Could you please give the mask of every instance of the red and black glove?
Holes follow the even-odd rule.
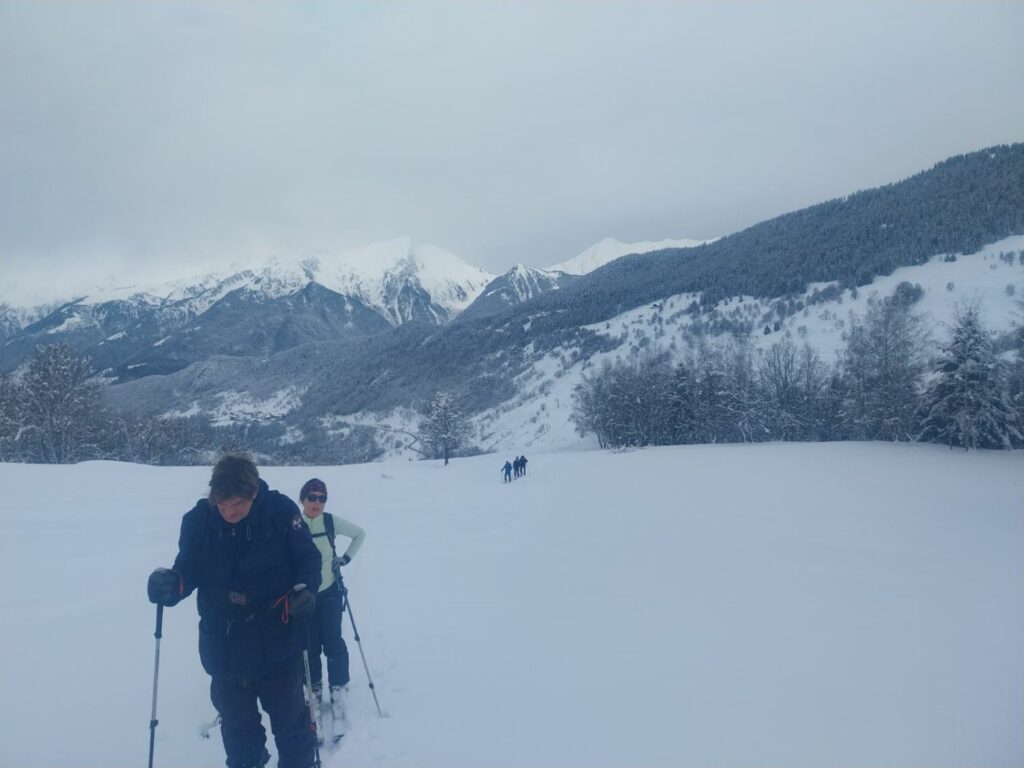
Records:
[[[291,618],[304,619],[311,617],[315,613],[316,601],[315,596],[308,590],[304,584],[294,586],[292,590],[278,598],[272,603],[271,610],[280,616],[280,622],[287,624]]]

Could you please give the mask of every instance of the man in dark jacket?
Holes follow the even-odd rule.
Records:
[[[225,455],[212,470],[209,498],[201,499],[182,519],[178,554],[171,569],[158,568],[149,578],[148,591],[150,601],[172,607],[197,589],[200,660],[211,679],[211,699],[221,718],[221,731],[229,768],[258,768],[270,760],[256,699],[268,713],[279,756],[279,768],[306,768],[313,765],[315,739],[303,693],[304,670],[302,652],[307,640],[305,619],[312,615],[321,577],[321,557],[295,503],[260,480],[255,464],[245,456]]]

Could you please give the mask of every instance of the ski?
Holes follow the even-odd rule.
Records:
[[[346,704],[347,688],[338,686],[331,688],[330,710],[332,725],[332,740],[334,744],[338,744],[344,736],[348,728],[348,724]]]

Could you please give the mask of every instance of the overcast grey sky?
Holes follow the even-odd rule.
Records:
[[[606,235],[625,240],[714,237],[830,197],[899,179],[957,153],[1024,139],[1024,2],[685,3],[631,2],[244,2],[4,0],[0,8],[0,258],[7,287],[40,278],[73,280],[86,263],[131,278],[148,269],[192,271],[198,264],[333,251],[404,235],[441,246],[495,273],[518,261],[541,267],[569,258]]]

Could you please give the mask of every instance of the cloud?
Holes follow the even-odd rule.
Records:
[[[157,2],[126,0],[89,3],[18,0],[0,5],[0,250],[5,281],[93,264],[129,277],[137,270],[165,271],[274,254],[338,250],[406,234],[441,246],[493,272],[518,261],[541,266],[569,258],[606,235],[628,240],[718,236],[819,200],[898,179],[956,153],[1022,138],[1024,50],[1015,36],[1024,25],[1024,5],[1007,3],[759,4],[530,2],[510,3]]]

